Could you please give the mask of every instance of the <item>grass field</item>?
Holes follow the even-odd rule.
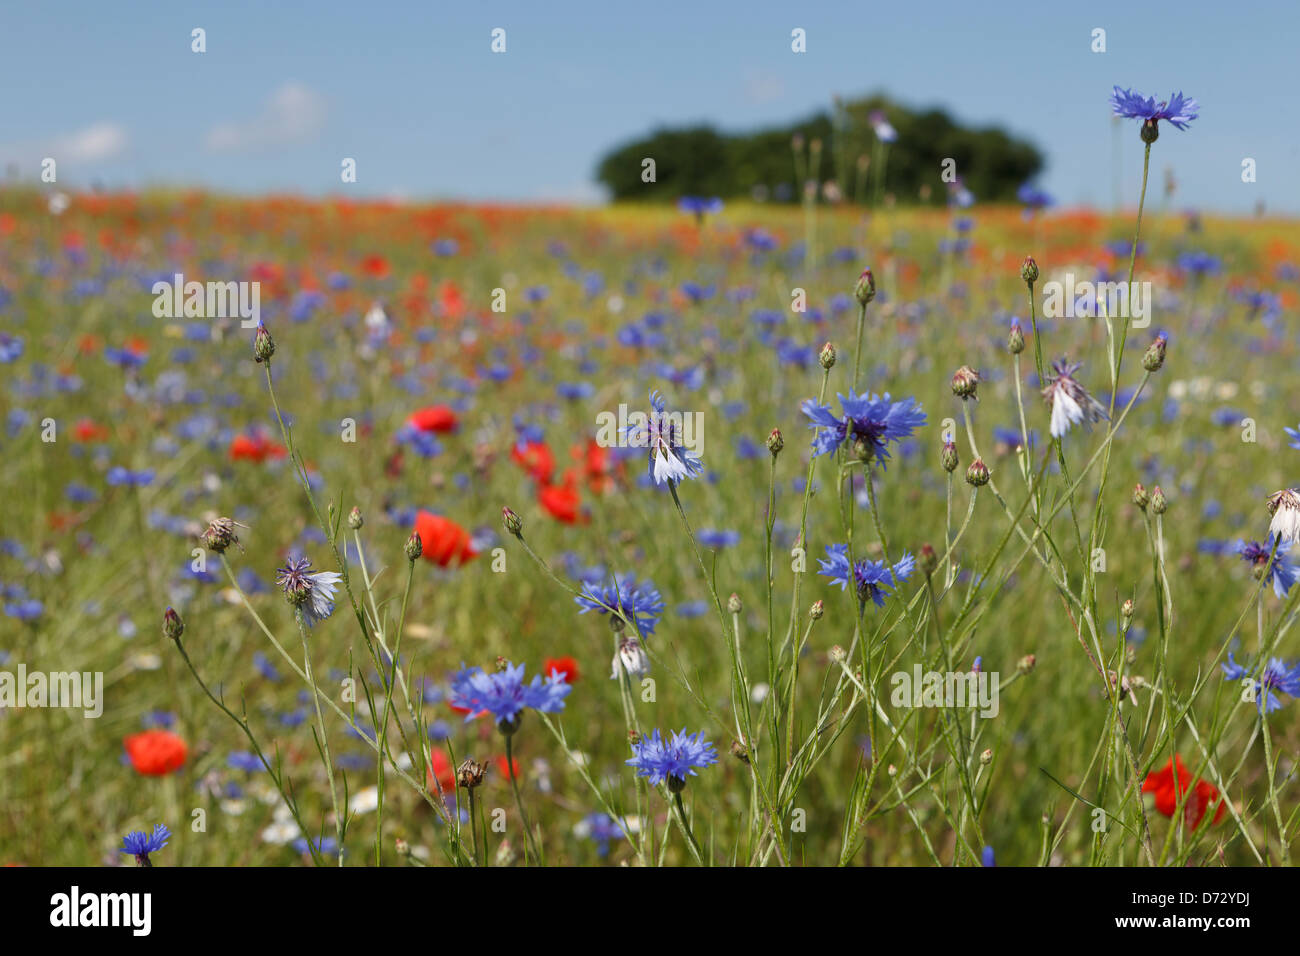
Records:
[[[1283,546],[1270,558],[1268,496],[1294,482],[1295,366],[1300,249],[1294,220],[1195,218],[1148,201],[1132,278],[1151,284],[1150,320],[1045,317],[1049,283],[1127,279],[1136,214],[983,208],[937,212],[731,205],[701,220],[668,207],[588,209],[397,205],[185,194],[74,195],[57,215],[44,192],[0,192],[0,413],[3,417],[0,672],[102,674],[101,715],[14,698],[0,713],[0,863],[130,865],[123,835],[164,823],[173,835],[155,865],[337,865],[367,865],[576,864],[1251,865],[1288,863],[1297,828],[1295,578]],[[601,413],[649,412],[652,390],[689,423],[701,473],[656,485],[645,447],[609,447]],[[919,403],[925,424],[859,433],[814,458],[806,400],[822,398],[836,417],[850,389]],[[499,659],[565,676],[518,692],[527,703],[512,734],[454,707],[462,665],[496,673]],[[255,333],[235,314],[166,315],[154,287],[184,281],[254,283],[273,357],[254,361]],[[682,789],[635,775],[629,736],[686,730],[714,746]],[[1051,436],[1041,368],[1067,355],[1109,419]],[[333,613],[304,627],[275,577],[293,554],[340,574]],[[977,661],[996,706],[897,695],[919,673],[964,680]],[[611,608],[576,603],[585,583],[611,605],[612,575],[635,575],[646,616],[613,629]],[[876,577],[860,592],[819,573],[837,543]],[[649,672],[610,671],[619,640],[640,631]],[[455,769],[469,756],[486,766],[480,786],[457,789]],[[951,379],[962,365],[978,371],[977,395],[958,398]],[[993,481],[977,488],[966,480],[977,447]],[[1157,332],[1168,337],[1163,368],[1143,370]],[[296,584],[308,610],[329,581]],[[860,306],[860,272],[871,267],[876,294]],[[179,640],[163,632],[168,607],[184,622]],[[950,473],[940,463],[948,432],[959,462]],[[523,521],[519,538],[502,524],[503,505]],[[1134,504],[1136,483],[1166,503]],[[1037,260],[1037,283],[1021,278],[1026,254]],[[1026,347],[1007,350],[1014,316]],[[1187,769],[1160,776],[1176,752]],[[422,556],[404,550],[418,525]]]

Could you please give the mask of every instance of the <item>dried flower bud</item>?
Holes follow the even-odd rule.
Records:
[[[421,556],[423,549],[422,541],[418,533],[413,531],[407,540],[404,548],[406,556],[409,562],[414,562]]]
[[[255,334],[253,349],[254,356],[257,363],[269,362],[275,351],[275,344],[265,325],[259,322]]]
[[[1142,484],[1139,483],[1135,485],[1132,497],[1133,503],[1145,512],[1150,501],[1150,497]]]
[[[993,753],[991,749],[986,749],[981,752],[979,759],[982,766],[987,766],[992,763]]]
[[[832,661],[843,663],[847,658],[847,653],[841,645],[835,644],[830,650],[830,657]]]
[[[945,441],[942,448],[941,455],[941,464],[945,471],[949,473],[953,472],[959,465],[959,459],[955,444],[951,441]]]
[[[728,611],[732,614],[739,614],[742,609],[742,602],[737,593],[732,593],[729,598],[727,604]]]
[[[859,304],[863,306],[873,300],[876,294],[876,287],[872,270],[868,268],[863,270],[854,288],[854,295]]]
[[[824,606],[823,601],[819,599],[812,604],[809,610],[809,615],[812,620],[820,620],[824,613]]]
[[[473,789],[479,786],[483,781],[487,767],[468,757],[460,766],[457,773],[457,782],[462,789]]]
[[[348,516],[348,523],[350,529],[359,530],[364,526],[364,520],[359,507],[354,506],[351,510]]]
[[[520,537],[522,532],[522,518],[508,507],[502,507],[502,518],[505,529],[511,534],[516,537]]]
[[[784,446],[783,436],[778,428],[774,428],[769,435],[765,444],[772,456],[775,457],[781,452]]]
[[[1163,365],[1166,353],[1167,339],[1162,333],[1156,337],[1144,354],[1142,361],[1143,368],[1149,372],[1158,371]]]
[[[223,553],[232,544],[238,544],[238,539],[234,532],[235,522],[227,517],[218,517],[213,520],[205,531],[200,535],[200,539],[206,548],[219,554]]]
[[[1013,354],[1019,354],[1023,352],[1025,347],[1025,341],[1023,333],[1018,320],[1013,320],[1008,339],[1008,350]]]
[[[184,624],[182,619],[178,613],[172,608],[168,607],[165,612],[163,618],[163,632],[165,637],[174,641],[178,641],[184,632]]]
[[[981,377],[978,372],[972,368],[964,365],[953,374],[951,381],[952,393],[963,400],[968,400],[972,398],[977,398],[977,387]]]
[[[920,566],[927,577],[933,575],[938,566],[938,557],[932,546],[927,543],[923,543],[920,549]]]
[[[1032,672],[1036,666],[1036,656],[1032,654],[1023,656],[1018,662],[1017,667],[1018,674],[1026,675]]]
[[[742,762],[748,764],[750,761],[748,748],[744,746],[739,740],[733,740],[730,749],[731,755]]]
[[[990,477],[990,472],[983,462],[981,458],[976,458],[968,468],[966,476],[966,481],[973,486],[977,488],[988,484]]]

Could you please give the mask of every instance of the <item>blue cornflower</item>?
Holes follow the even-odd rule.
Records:
[[[1289,446],[1294,449],[1300,449],[1300,423],[1295,429],[1287,427],[1283,430],[1290,439]]]
[[[701,529],[696,533],[697,540],[702,546],[712,548],[722,548],[737,545],[741,540],[739,532],[730,530],[708,529]]]
[[[27,622],[33,621],[41,617],[44,611],[43,603],[36,599],[29,598],[13,603],[4,604],[4,611],[6,615]]]
[[[1109,417],[1104,407],[1073,377],[1082,363],[1069,363],[1065,358],[1054,362],[1052,367],[1056,375],[1048,377],[1042,392],[1043,397],[1051,406],[1050,434],[1057,439],[1062,438],[1073,425],[1082,423],[1087,426]]]
[[[311,562],[305,558],[297,558],[290,556],[284,567],[277,569],[276,583],[284,592],[292,605],[300,610],[304,619],[309,626],[330,616],[335,608],[334,597],[336,587],[341,580],[340,574],[334,572],[310,571]]]
[[[142,831],[132,831],[125,836],[121,852],[135,856],[138,866],[151,867],[153,863],[149,859],[149,854],[163,849],[171,835],[165,824],[158,824],[150,835]]]
[[[612,613],[610,609],[616,609],[618,619],[625,623],[632,623],[635,630],[645,636],[653,635],[658,621],[664,610],[664,603],[661,594],[649,579],[638,584],[634,575],[615,575],[612,584],[594,584],[588,581],[583,582],[582,594],[575,597],[575,602],[582,607],[581,614],[592,610],[602,614]]]
[[[656,727],[648,737],[642,736],[634,746],[635,756],[625,762],[635,768],[638,776],[646,777],[653,786],[667,781],[674,792],[679,791],[685,784],[687,776],[697,775],[695,769],[705,767],[716,763],[717,755],[713,744],[704,739],[703,732],[688,735],[685,730],[674,732],[670,740],[664,741],[659,731]]]
[[[1027,182],[1018,187],[1017,197],[1020,202],[1031,209],[1041,209],[1055,205],[1052,197],[1039,187]]]
[[[1138,118],[1153,126],[1160,120],[1165,120],[1179,130],[1185,129],[1190,122],[1199,116],[1199,105],[1195,99],[1187,98],[1180,92],[1173,94],[1168,101],[1157,103],[1154,97],[1145,98],[1131,90],[1122,89],[1115,85],[1110,100],[1114,115],[1125,118]]]
[[[122,466],[113,466],[106,472],[106,481],[111,486],[121,486],[142,487],[151,484],[155,476],[155,472],[152,468],[138,471],[133,471]]]
[[[589,839],[595,843],[598,855],[604,857],[608,854],[610,842],[622,838],[627,835],[621,825],[607,814],[598,812],[593,812],[582,819],[574,829],[576,835]]]
[[[815,456],[833,452],[844,442],[864,441],[871,454],[882,462],[889,457],[887,443],[911,436],[916,428],[926,423],[926,417],[918,403],[912,397],[894,403],[887,392],[882,396],[866,394],[858,397],[851,388],[848,398],[838,395],[843,414],[842,418],[835,416],[828,405],[821,405],[811,399],[804,402],[801,409],[817,431],[812,444]]]
[[[981,863],[983,867],[990,868],[995,866],[995,854],[992,846],[985,846],[982,851],[981,856]]]
[[[470,710],[467,721],[488,712],[505,732],[511,733],[523,709],[529,707],[544,713],[558,712],[564,708],[564,699],[572,688],[561,672],[556,671],[546,678],[536,675],[528,685],[524,683],[524,664],[513,665],[507,662],[504,670],[488,673],[477,667],[453,675],[451,705]]]
[[[24,348],[23,340],[0,332],[0,364],[8,364],[18,359],[23,354]]]
[[[831,584],[839,584],[842,590],[846,589],[849,579],[853,578],[859,599],[864,607],[868,597],[878,606],[884,606],[886,592],[899,583],[906,581],[915,568],[915,558],[907,552],[890,568],[885,562],[860,559],[855,562],[851,573],[846,544],[833,544],[826,547],[827,560],[818,559],[821,569],[818,573],[829,578]]]
[[[701,219],[706,215],[721,212],[723,205],[722,200],[718,197],[709,198],[694,196],[682,196],[678,202],[679,210],[692,214]]]
[[[247,751],[235,751],[228,754],[227,765],[231,768],[248,772],[258,772],[264,769],[261,759],[251,752]]]
[[[1266,584],[1272,582],[1276,597],[1281,598],[1286,594],[1300,576],[1300,569],[1285,559],[1291,547],[1291,542],[1282,542],[1277,545],[1277,554],[1272,555],[1275,535],[1270,535],[1266,543],[1238,541],[1236,552],[1262,576]]]
[[[1300,697],[1300,662],[1288,668],[1284,661],[1278,658],[1272,658],[1264,669],[1262,681],[1258,680],[1254,681],[1254,695],[1258,710],[1262,713],[1276,711],[1284,705],[1278,696],[1284,694],[1291,697]],[[1249,668],[1237,664],[1230,651],[1227,662],[1221,665],[1226,679],[1236,681],[1250,678]]]
[[[648,470],[657,485],[666,481],[675,484],[687,478],[696,478],[703,470],[703,464],[698,455],[683,445],[684,414],[666,411],[666,402],[656,389],[648,393],[652,410],[640,423],[628,425],[626,429],[627,442],[631,447],[650,448]]]

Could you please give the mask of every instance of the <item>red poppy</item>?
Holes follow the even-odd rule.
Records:
[[[110,435],[108,428],[89,419],[81,419],[74,426],[74,437],[80,442],[100,441],[107,440]]]
[[[562,485],[543,484],[538,491],[538,503],[555,519],[566,524],[584,523],[588,520],[586,515],[579,510],[580,497],[575,487],[575,474],[571,471],[566,473],[565,480]]]
[[[1186,822],[1193,830],[1199,825],[1207,810],[1212,806],[1216,807],[1211,825],[1218,823],[1224,814],[1226,803],[1212,784],[1199,780],[1192,783],[1190,774],[1179,755],[1175,755],[1162,770],[1150,772],[1143,784],[1141,792],[1154,794],[1156,810],[1164,816],[1172,818],[1177,808],[1178,802],[1187,792],[1190,785],[1193,790],[1191,796],[1186,798],[1183,809]]]
[[[422,432],[448,432],[455,431],[458,426],[458,420],[456,414],[448,405],[436,405],[418,410],[408,418],[408,423]]]
[[[567,683],[572,685],[579,680],[579,670],[577,662],[573,657],[566,656],[557,658],[548,658],[544,661],[542,671],[547,676],[557,673],[562,675]]]
[[[605,493],[612,485],[612,474],[609,450],[592,439],[588,439],[586,446],[574,446],[571,450],[572,457],[582,462],[583,473],[590,490],[597,494]]]
[[[362,260],[361,269],[364,274],[372,278],[381,279],[388,277],[390,271],[388,262],[383,256],[377,255],[369,255]]]
[[[441,284],[439,290],[439,303],[443,315],[450,318],[460,318],[465,309],[465,301],[458,287],[452,282],[448,280]]]
[[[414,529],[421,541],[423,557],[443,567],[463,564],[479,554],[474,548],[468,531],[450,519],[424,511],[418,511]]]
[[[495,759],[496,766],[502,778],[508,782],[511,779],[510,774],[511,766],[504,755],[498,755]],[[520,767],[518,759],[512,760],[515,780],[520,779]]]
[[[541,484],[546,485],[550,484],[555,468],[554,455],[544,442],[527,442],[521,450],[517,444],[512,448],[511,459],[528,473],[532,477]]]
[[[169,731],[157,729],[151,729],[138,734],[127,736],[124,740],[125,749],[135,770],[142,775],[162,776],[181,768],[187,756],[187,746],[181,737]]]
[[[435,775],[438,784],[442,787],[444,794],[449,795],[454,792],[456,783],[456,775],[450,761],[445,752],[439,749],[431,749],[430,754],[430,767],[427,773],[427,785],[430,790],[435,790]]]
[[[286,454],[286,449],[282,446],[271,441],[261,432],[236,435],[231,441],[228,451],[229,456],[232,461],[246,460],[262,464],[268,457],[275,458],[283,458]]]

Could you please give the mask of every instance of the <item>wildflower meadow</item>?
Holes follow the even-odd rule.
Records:
[[[1121,176],[1134,200],[1111,209],[1060,204],[1033,182],[1013,201],[983,202],[963,176],[932,170],[933,204],[888,200],[887,152],[906,128],[874,115],[861,188],[851,201],[826,188],[820,142],[788,141],[789,180],[812,184],[788,203],[706,195],[598,206],[232,194],[194,189],[78,190],[22,182],[0,189],[0,728],[0,862],[29,866],[610,867],[1287,866],[1300,825],[1296,542],[1300,532],[1300,405],[1293,384],[1300,289],[1300,238],[1294,218],[1193,212],[1169,204],[1158,173],[1198,151],[1203,90],[1131,89],[1120,75],[1094,95],[1130,148]]]

